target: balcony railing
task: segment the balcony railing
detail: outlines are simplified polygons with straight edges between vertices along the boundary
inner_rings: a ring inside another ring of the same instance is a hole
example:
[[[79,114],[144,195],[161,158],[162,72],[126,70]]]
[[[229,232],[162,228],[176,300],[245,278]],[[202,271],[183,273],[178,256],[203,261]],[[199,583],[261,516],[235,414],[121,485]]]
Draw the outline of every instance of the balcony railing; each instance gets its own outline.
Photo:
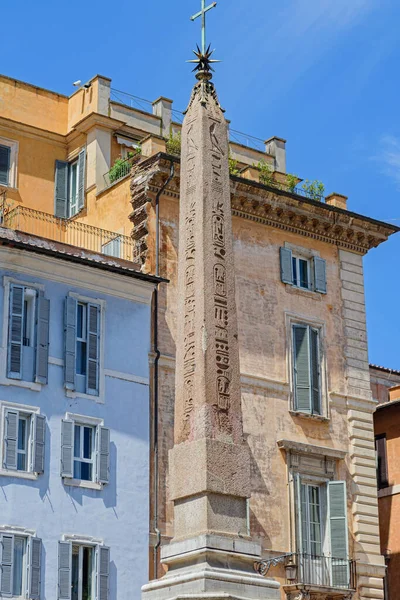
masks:
[[[70,219],[61,219],[50,214],[21,206],[17,206],[5,214],[1,222],[2,226],[29,234],[34,235],[102,254],[135,262],[135,247],[134,242],[130,237],[96,227]]]
[[[137,154],[124,160],[119,159],[108,172],[104,174],[105,188],[117,182],[129,174],[132,168],[133,163],[137,161],[140,155],[138,152]]]
[[[355,569],[355,562],[347,559],[330,557],[331,556],[316,556],[298,553],[292,555],[292,561],[295,566],[293,569],[293,579],[287,579],[287,584],[296,584],[313,585],[332,588],[347,589],[355,589],[356,578]]]

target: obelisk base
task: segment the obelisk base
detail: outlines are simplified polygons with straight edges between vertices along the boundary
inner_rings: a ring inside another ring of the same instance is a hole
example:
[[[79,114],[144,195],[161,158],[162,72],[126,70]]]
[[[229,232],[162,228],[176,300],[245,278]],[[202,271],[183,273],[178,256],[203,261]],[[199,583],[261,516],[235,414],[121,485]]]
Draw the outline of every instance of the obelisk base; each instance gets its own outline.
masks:
[[[260,560],[260,545],[248,540],[205,534],[179,542],[174,542],[162,548],[160,561],[168,566],[168,572],[161,579],[155,580],[142,587],[142,600],[176,600],[180,599],[201,600],[205,599],[220,600],[280,600],[280,584],[275,581],[261,576],[254,569],[254,563]]]

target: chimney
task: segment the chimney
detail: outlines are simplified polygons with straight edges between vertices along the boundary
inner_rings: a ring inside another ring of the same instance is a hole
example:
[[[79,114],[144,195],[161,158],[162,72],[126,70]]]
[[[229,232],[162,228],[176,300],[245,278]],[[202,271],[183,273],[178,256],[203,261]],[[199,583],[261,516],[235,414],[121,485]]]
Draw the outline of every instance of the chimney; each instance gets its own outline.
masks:
[[[345,196],[337,193],[331,193],[330,195],[326,196],[325,200],[328,205],[343,209],[343,210],[347,210],[347,203],[348,197]]]
[[[270,155],[274,156],[275,165],[274,166],[274,171],[277,171],[281,173],[286,173],[286,140],[278,137],[274,136],[265,141],[265,152]]]
[[[168,138],[170,134],[172,119],[172,107],[173,101],[164,97],[160,97],[152,103],[153,109],[153,114],[161,118],[161,134],[164,138]]]

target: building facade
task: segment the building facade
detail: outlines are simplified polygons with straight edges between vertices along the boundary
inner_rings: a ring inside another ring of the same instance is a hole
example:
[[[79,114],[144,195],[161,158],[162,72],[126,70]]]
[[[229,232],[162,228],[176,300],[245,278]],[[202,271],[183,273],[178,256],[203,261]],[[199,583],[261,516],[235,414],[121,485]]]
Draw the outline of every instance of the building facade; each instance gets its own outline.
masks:
[[[85,252],[80,249],[0,228],[1,285],[0,289],[1,339],[0,362],[0,548],[0,596],[16,598],[54,598],[69,600],[103,600],[130,597],[140,599],[140,586],[148,580],[149,457],[149,365],[151,302],[156,279],[139,274],[133,264]]]
[[[251,495],[247,527],[239,533],[261,541],[266,562],[261,568],[282,583],[282,598],[345,598],[382,600],[385,566],[380,547],[376,479],[373,416],[376,403],[372,395],[368,361],[362,257],[397,231],[396,227],[348,211],[346,197],[335,193],[324,198],[303,195],[286,173],[285,141],[274,136],[264,144],[254,138],[247,140],[231,130],[230,152],[234,162],[230,177],[244,428],[251,453]],[[154,409],[151,448],[150,501],[150,576],[160,575],[159,547],[172,539],[174,528],[168,473],[168,454],[173,445],[178,233],[180,168],[175,133],[180,131],[179,118],[169,99],[161,98],[142,109],[132,106],[138,99],[113,90],[109,79],[97,76],[69,98],[2,77],[0,83],[8,107],[0,116],[0,145],[3,149],[3,179],[7,184],[3,220],[8,227],[47,236],[71,243],[83,232],[87,249],[140,261],[143,272],[160,274],[171,282],[158,293],[153,333],[156,337],[152,405]],[[34,144],[40,151],[40,161],[31,150]],[[172,131],[174,144],[167,139]]]
[[[400,477],[399,466],[400,438],[400,371],[371,366],[371,380],[374,397],[379,401],[374,414],[375,441],[377,457],[378,502],[380,528],[381,550],[386,562],[387,570],[385,581],[385,600],[400,597],[400,535],[399,531],[400,509]]]

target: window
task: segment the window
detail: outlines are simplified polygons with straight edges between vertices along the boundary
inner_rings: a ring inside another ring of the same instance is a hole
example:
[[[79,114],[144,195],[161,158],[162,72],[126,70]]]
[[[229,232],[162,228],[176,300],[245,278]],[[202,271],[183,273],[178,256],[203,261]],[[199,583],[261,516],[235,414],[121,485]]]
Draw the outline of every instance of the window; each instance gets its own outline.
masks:
[[[4,138],[0,138],[0,186],[5,186],[15,188],[17,183],[17,166],[18,146],[18,142],[10,140]]]
[[[119,258],[123,257],[122,256],[122,245],[123,241],[121,236],[117,236],[112,240],[102,245],[102,253],[107,255]]]
[[[10,287],[8,344],[7,376],[12,379],[19,379],[25,381],[34,381],[38,383],[46,384],[48,379],[48,355],[50,302],[37,289],[13,283]]]
[[[29,598],[39,600],[40,596],[41,555],[42,551],[41,546],[41,539],[30,536],[24,536],[6,532],[0,535],[1,546],[0,581],[0,596],[11,596],[17,598]]]
[[[378,490],[388,487],[388,474],[387,455],[386,434],[382,434],[375,437],[376,462],[377,466],[377,480]]]
[[[79,212],[84,206],[85,179],[86,175],[85,169],[86,167],[86,150],[82,149],[79,154],[77,159],[70,163],[57,160],[55,168],[55,216],[66,219],[73,216]]]
[[[2,452],[3,460],[3,468],[9,471],[15,471],[29,473],[43,473],[44,469],[45,447],[45,432],[46,428],[45,417],[41,415],[30,411],[26,408],[21,410],[5,405],[3,408],[3,448]]]
[[[106,484],[109,480],[109,456],[110,432],[108,428],[79,420],[77,415],[76,420],[70,418],[62,420],[61,476],[65,478]]]
[[[350,587],[350,573],[348,555],[347,511],[346,492],[346,485],[344,481],[335,481],[318,484],[300,475],[295,475],[297,526],[297,541],[299,572],[299,576],[302,583],[333,587],[346,588]]]
[[[292,324],[292,331],[293,361],[294,405],[294,409],[298,411],[310,414],[318,415],[322,415],[321,386],[321,362],[320,339],[320,330],[305,324]]]
[[[309,251],[304,251],[303,256],[300,252],[297,254],[287,247],[280,247],[280,261],[281,281],[292,286],[321,293],[326,293],[327,289],[326,272],[326,261],[318,256],[308,257]]]
[[[91,395],[99,395],[100,361],[100,331],[101,309],[99,305],[88,302],[82,302],[70,296],[66,298],[65,311],[65,389],[72,390]]]
[[[59,600],[108,600],[109,596],[109,572],[110,552],[109,548],[103,545],[83,542],[79,543],[72,541],[65,541],[59,542],[59,571],[58,596]]]

